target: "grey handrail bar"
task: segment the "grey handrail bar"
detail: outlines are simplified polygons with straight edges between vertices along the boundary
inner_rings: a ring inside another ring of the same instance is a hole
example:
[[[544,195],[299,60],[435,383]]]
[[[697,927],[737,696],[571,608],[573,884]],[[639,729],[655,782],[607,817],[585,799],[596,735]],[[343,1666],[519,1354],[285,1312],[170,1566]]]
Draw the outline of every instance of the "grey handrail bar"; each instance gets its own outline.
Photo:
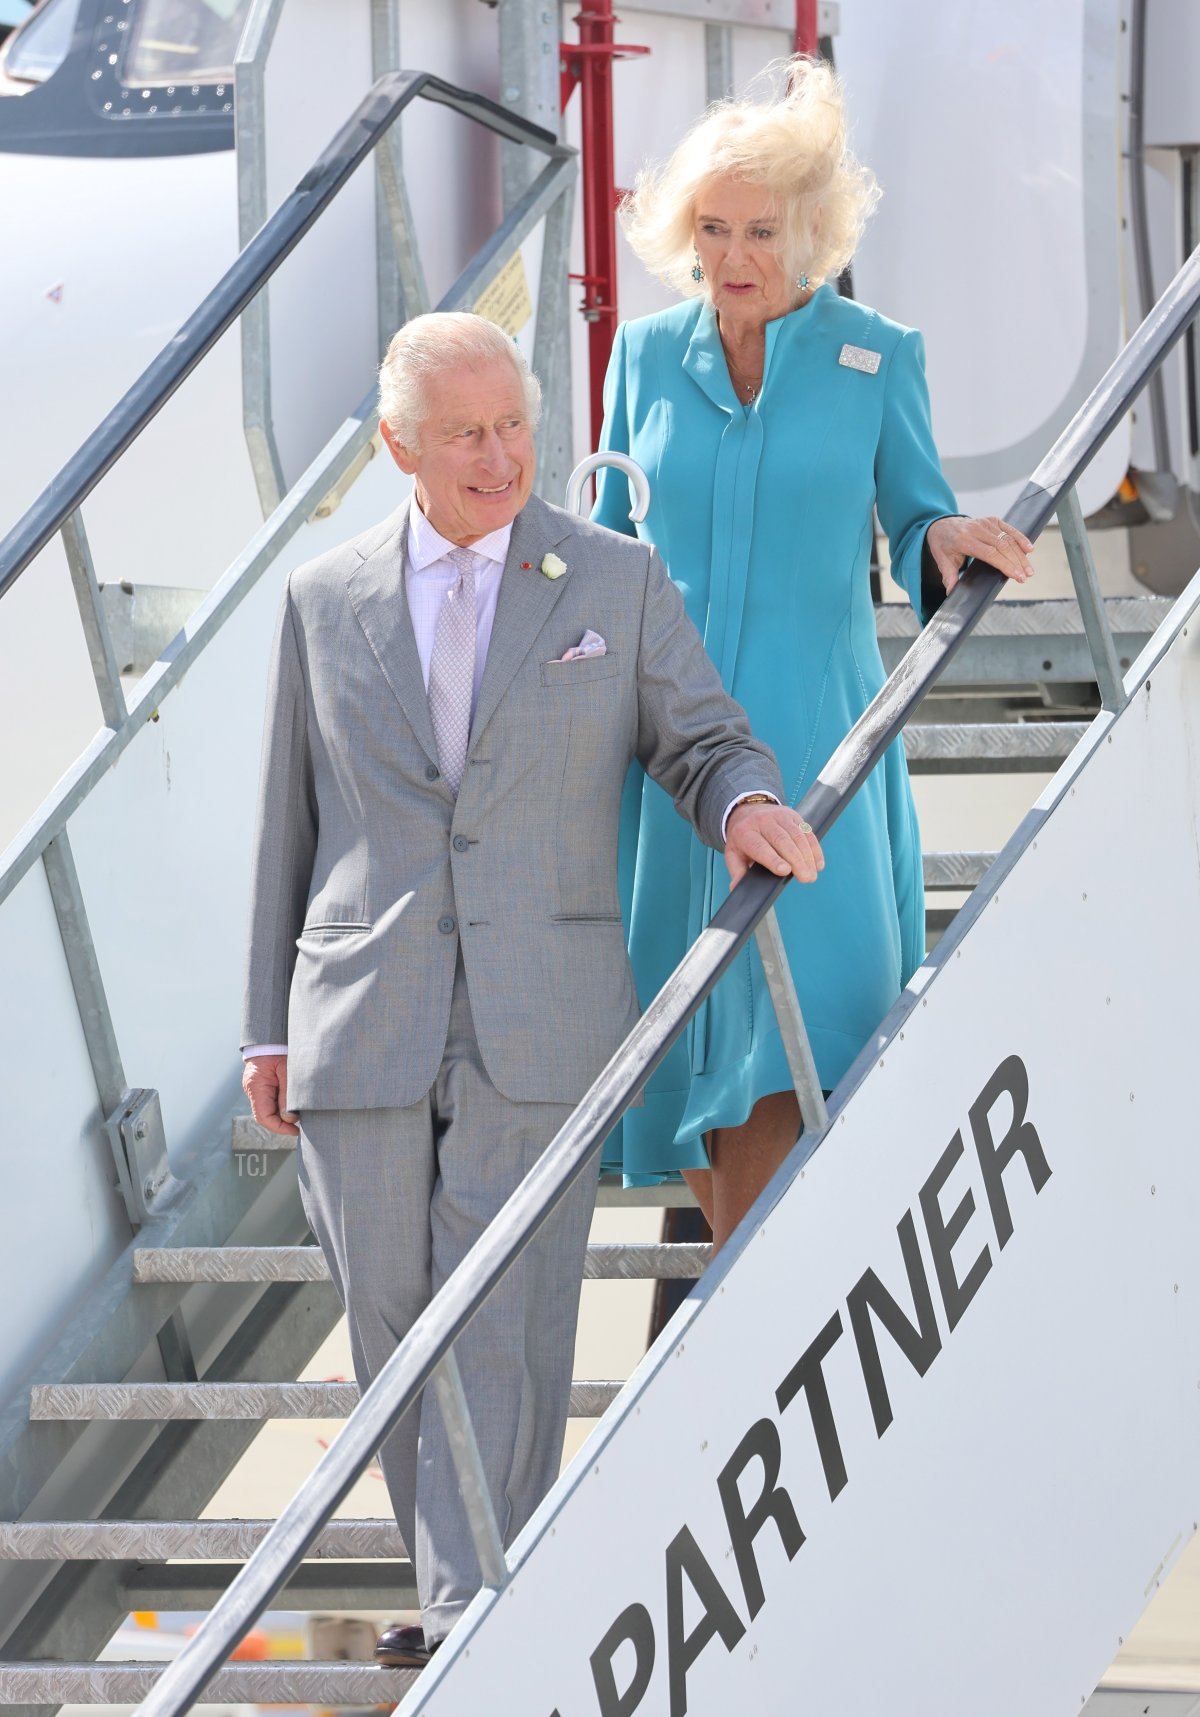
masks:
[[[176,1717],[193,1703],[244,1632],[262,1614],[392,1428],[416,1398],[485,1299],[583,1172],[613,1125],[647,1080],[788,883],[755,866],[727,898],[558,1134],[397,1348],[301,1489],[139,1709],[148,1717]],[[820,838],[826,834],[1004,584],[1003,575],[978,562],[970,567],[837,750],[798,807]],[[1200,307],[1200,252],[1198,247],[1045,457],[1006,517],[1033,540],[1041,533],[1062,494],[1079,476]]]
[[[400,71],[379,78],[334,138],[203,301],[0,543],[0,598],[8,590],[142,432],[283,262],[403,111],[418,97],[450,107],[513,142],[533,145],[553,160],[574,153],[546,129],[520,117],[494,101],[422,71]]]

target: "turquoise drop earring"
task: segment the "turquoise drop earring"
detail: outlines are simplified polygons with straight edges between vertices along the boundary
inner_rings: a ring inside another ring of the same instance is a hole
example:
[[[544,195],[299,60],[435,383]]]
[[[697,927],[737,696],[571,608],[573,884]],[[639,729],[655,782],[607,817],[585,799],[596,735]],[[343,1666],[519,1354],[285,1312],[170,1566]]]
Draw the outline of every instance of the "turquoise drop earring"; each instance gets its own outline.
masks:
[[[797,281],[797,286],[800,291],[808,290],[809,282],[809,278],[807,273],[801,273]]]
[[[694,282],[699,283],[704,279],[703,271],[699,260],[698,253],[694,252],[694,264],[691,272],[691,276]]]

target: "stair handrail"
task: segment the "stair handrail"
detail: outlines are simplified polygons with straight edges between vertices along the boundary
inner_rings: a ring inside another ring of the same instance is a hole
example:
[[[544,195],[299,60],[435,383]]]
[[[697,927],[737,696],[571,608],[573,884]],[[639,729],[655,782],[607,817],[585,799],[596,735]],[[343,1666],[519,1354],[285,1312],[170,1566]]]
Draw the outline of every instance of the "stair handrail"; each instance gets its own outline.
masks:
[[[317,1465],[263,1541],[139,1708],[145,1717],[178,1717],[198,1698],[212,1676],[281,1588],[387,1436],[452,1354],[453,1345],[491,1292],[586,1169],[606,1137],[789,883],[755,865],[726,899],[550,1144],[387,1361]],[[976,561],[964,574],[797,806],[818,837],[823,839],[1006,582],[1001,573]],[[1056,441],[1004,517],[1034,541],[1056,510],[1075,500],[1073,485],[1200,309],[1200,253],[1198,246]]]
[[[358,167],[415,99],[421,98],[453,108],[507,140],[535,147],[553,163],[569,161],[576,153],[550,132],[486,97],[423,71],[398,71],[379,77],[336,135],[182,326],[0,542],[0,599],[4,595],[138,437],[266,283],[326,209]],[[537,180],[525,197],[530,200],[541,183]],[[515,207],[505,225],[519,212]]]

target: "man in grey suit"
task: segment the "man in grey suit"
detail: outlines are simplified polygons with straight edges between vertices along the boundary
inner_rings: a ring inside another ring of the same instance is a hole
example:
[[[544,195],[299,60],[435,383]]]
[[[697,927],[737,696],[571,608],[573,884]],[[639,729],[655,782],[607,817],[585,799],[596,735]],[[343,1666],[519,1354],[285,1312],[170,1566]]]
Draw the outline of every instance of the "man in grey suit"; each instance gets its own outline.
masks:
[[[479,317],[435,314],[414,319],[395,336],[381,370],[381,432],[398,466],[414,478],[414,498],[385,523],[292,573],[281,609],[270,678],[253,880],[243,1028],[246,1090],[262,1125],[296,1133],[304,1204],[346,1308],[356,1374],[364,1389],[577,1104],[638,1017],[617,897],[617,822],[626,769],[636,756],[709,845],[724,847],[735,881],[752,861],[812,881],[822,861],[816,841],[783,797],[776,762],[724,690],[655,551],[542,503],[532,493],[539,388],[513,343]],[[520,1530],[557,1474],[568,1404],[577,1304],[595,1183],[584,1177],[473,1321],[456,1350],[504,1542]],[[381,1459],[399,1526],[415,1566],[424,1630],[388,1629],[377,1655],[386,1663],[420,1664],[450,1630],[479,1586],[479,1569],[433,1392],[390,1436]]]

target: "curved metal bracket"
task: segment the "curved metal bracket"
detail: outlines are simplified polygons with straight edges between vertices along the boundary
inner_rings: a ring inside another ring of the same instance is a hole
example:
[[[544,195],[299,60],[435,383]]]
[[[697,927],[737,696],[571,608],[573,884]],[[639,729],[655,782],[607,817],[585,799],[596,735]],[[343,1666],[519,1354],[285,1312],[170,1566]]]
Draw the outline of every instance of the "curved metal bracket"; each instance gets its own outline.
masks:
[[[581,461],[572,472],[567,482],[565,504],[567,510],[582,516],[582,498],[587,479],[600,468],[607,466],[616,467],[625,473],[633,487],[634,503],[629,514],[631,521],[638,523],[645,519],[650,505],[650,486],[646,474],[634,460],[618,452],[606,451],[590,455]]]

